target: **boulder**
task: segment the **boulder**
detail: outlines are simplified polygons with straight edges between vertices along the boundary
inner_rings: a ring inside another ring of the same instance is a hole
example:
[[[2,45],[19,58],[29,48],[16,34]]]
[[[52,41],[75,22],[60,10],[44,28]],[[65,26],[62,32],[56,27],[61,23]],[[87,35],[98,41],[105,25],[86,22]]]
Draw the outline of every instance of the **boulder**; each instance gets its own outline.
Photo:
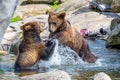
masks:
[[[8,53],[9,52],[3,51],[0,50],[0,55],[7,55]]]
[[[71,80],[69,75],[67,75],[69,74],[63,71],[50,71],[52,72],[42,73],[36,74],[28,76],[21,77],[20,79],[23,80]]]
[[[111,32],[118,24],[119,22],[120,24],[120,19],[118,18],[116,18],[111,21],[111,27],[110,25]]]
[[[55,12],[66,11],[74,10],[74,9],[83,7],[84,6],[89,2],[85,0],[68,0],[62,4],[60,4],[56,10],[55,11]]]
[[[112,22],[112,23],[111,23],[112,25],[111,25],[112,27],[111,28],[115,28],[112,31],[109,35],[106,42],[106,47],[115,47],[115,46],[117,47],[117,46],[120,46],[120,19],[116,19],[116,21],[114,21],[115,19]],[[114,23],[113,23],[114,22]]]
[[[53,3],[57,1],[58,3],[59,4],[65,1],[63,0],[20,0],[20,5],[35,4],[55,4]]]
[[[16,16],[20,16],[18,17],[25,19],[23,18],[33,17],[33,16],[45,14],[48,9],[50,9],[50,7],[48,5],[44,4],[38,5],[40,4],[28,4],[30,5],[18,6],[15,12],[14,17]]]
[[[16,5],[17,0],[0,0],[0,11],[3,11],[1,12],[0,13],[0,43],[1,41],[1,40],[10,22],[10,18],[11,18],[14,12]]]
[[[95,1],[101,4],[110,5],[112,4],[113,0],[92,0]]]
[[[107,17],[106,15],[100,14],[96,12],[90,10],[89,8],[85,7],[85,8],[74,10],[76,11],[71,11],[71,15],[70,12],[66,18],[70,21],[70,22],[73,27],[77,28],[78,32],[79,31],[82,29],[87,29],[89,33],[90,32],[99,32],[100,28],[103,28],[105,31],[106,29],[109,34],[110,28],[109,30],[111,23],[111,19],[112,21],[113,17]]]
[[[106,73],[102,72],[101,72],[99,73],[98,73],[93,76],[88,79],[90,80],[111,80],[111,79]]]
[[[114,0],[111,6],[113,12],[119,13],[120,11],[120,0]]]

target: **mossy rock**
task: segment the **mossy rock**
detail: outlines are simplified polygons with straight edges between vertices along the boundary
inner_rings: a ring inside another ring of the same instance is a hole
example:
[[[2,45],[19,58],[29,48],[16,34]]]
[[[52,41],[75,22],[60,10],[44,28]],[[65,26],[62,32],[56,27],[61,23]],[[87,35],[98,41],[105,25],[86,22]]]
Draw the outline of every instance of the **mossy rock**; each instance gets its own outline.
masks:
[[[63,0],[26,0],[22,2],[21,5],[34,4],[55,4],[53,3],[57,1],[59,4],[63,2]]]
[[[120,19],[117,19],[117,21],[113,20],[114,24],[113,22],[111,26],[113,26],[111,28],[113,29],[109,36],[108,37],[106,43],[106,47],[116,47],[120,46]]]
[[[118,5],[113,5],[112,8],[112,12],[119,13],[120,13],[120,4]]]
[[[116,18],[111,21],[111,27],[110,25],[111,32],[118,24],[119,22],[120,24],[120,19],[118,18]]]
[[[119,13],[120,11],[120,0],[114,0],[111,6],[113,12]]]

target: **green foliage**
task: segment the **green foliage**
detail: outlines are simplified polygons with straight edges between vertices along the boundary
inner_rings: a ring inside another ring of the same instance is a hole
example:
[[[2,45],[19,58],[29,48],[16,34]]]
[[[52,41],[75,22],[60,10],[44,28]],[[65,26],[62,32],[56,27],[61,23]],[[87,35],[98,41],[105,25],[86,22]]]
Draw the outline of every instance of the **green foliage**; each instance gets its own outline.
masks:
[[[58,2],[59,1],[55,0],[53,4],[53,8],[56,9],[58,8]]]
[[[11,21],[11,22],[15,22],[20,21],[23,19],[18,16],[16,16],[12,18]]]
[[[58,0],[54,0],[53,4],[49,6],[46,10],[46,14],[48,14],[51,10],[52,8],[53,10],[53,11],[58,8],[58,4],[59,4]]]
[[[4,72],[4,71],[0,69],[0,74],[3,74]]]

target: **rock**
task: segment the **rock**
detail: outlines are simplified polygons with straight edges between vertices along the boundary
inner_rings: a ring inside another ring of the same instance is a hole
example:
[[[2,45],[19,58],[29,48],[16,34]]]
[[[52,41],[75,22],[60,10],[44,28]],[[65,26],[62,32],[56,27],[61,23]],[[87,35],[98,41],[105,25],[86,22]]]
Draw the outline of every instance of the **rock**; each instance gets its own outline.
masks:
[[[107,12],[111,11],[111,6],[103,4],[98,3],[94,1],[89,3],[91,9],[93,9],[103,12]]]
[[[20,79],[23,80],[71,80],[69,75],[67,75],[69,74],[63,71],[50,71],[52,72],[42,73],[36,74],[28,76],[21,77]]]
[[[5,51],[0,51],[0,55],[7,55],[9,53]]]
[[[120,11],[120,0],[113,0],[113,2],[111,6],[113,12],[119,13]]]
[[[59,5],[57,9],[56,8],[55,12],[66,11],[74,10],[74,9],[83,7],[84,6],[89,2],[85,0],[68,0],[64,3]]]
[[[111,79],[106,73],[102,72],[101,72],[99,73],[98,73],[93,76],[88,79],[90,80],[111,80]]]
[[[118,24],[119,22],[120,24],[120,19],[118,18],[116,18],[111,21],[111,27],[110,25],[111,32]]]
[[[16,5],[17,0],[0,0],[0,11],[3,11],[1,12],[0,13],[0,43],[1,41],[1,40],[10,22],[10,18],[11,18],[14,12]]]
[[[120,37],[119,36],[120,36],[120,19],[116,19],[117,21],[114,21],[115,19],[112,21],[112,23],[111,23],[112,25],[111,26],[113,26],[111,27],[113,29],[112,32],[109,35],[106,42],[106,47],[110,47],[110,46],[115,47],[116,46],[117,47],[117,46],[120,46]],[[114,22],[114,23],[113,23]],[[114,29],[113,28],[114,28]]]
[[[111,8],[112,12],[119,13],[120,11],[120,0],[92,0],[95,1],[100,4],[108,5],[112,7]]]
[[[97,2],[98,2],[98,3],[107,5],[111,5],[114,0],[92,0]]]
[[[21,5],[32,4],[54,4],[55,1],[59,2],[57,3],[59,4],[65,1],[63,0],[23,0],[19,3],[21,3]]]
[[[110,29],[111,20],[114,18],[110,17],[105,16],[107,15],[100,14],[96,12],[92,11],[87,7],[84,8],[80,9],[79,9],[69,12],[66,18],[68,19],[66,20],[69,20],[72,26],[76,28],[77,28],[78,32],[79,31],[82,29],[86,29],[90,32],[99,32],[100,28],[104,28],[102,29],[107,30],[108,34],[110,30],[109,27]]]
[[[50,7],[48,5],[44,4],[39,4],[41,5],[37,4],[28,4],[30,5],[18,6],[15,12],[14,16],[19,16],[20,18],[24,18],[33,17],[33,16],[45,14],[48,9],[50,9]]]

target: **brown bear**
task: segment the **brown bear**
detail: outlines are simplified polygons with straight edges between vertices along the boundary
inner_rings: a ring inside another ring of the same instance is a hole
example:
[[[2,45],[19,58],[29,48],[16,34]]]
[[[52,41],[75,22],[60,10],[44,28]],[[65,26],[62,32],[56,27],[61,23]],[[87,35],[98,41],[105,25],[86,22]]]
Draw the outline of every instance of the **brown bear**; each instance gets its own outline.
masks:
[[[65,12],[57,13],[50,12],[49,15],[48,21],[49,25],[49,29],[50,33],[49,38],[53,38],[53,39],[55,38],[59,40],[60,44],[65,45],[69,47],[78,53],[79,56],[82,57],[83,60],[88,62],[90,63],[94,63],[96,61],[97,57],[92,54],[86,41],[75,28],[71,27],[70,23],[65,19],[66,12],[65,14]]]
[[[41,40],[40,35],[40,34],[43,30],[43,26],[39,23],[34,21],[33,22],[29,22],[20,27],[21,29],[22,31],[23,29],[23,39],[20,44],[19,47],[19,53],[15,63],[15,70],[28,69],[32,69],[34,65],[36,65],[37,62],[41,59],[48,60],[49,58],[52,54],[54,50],[55,42],[49,41],[44,44]],[[36,67],[33,68],[37,69]]]

